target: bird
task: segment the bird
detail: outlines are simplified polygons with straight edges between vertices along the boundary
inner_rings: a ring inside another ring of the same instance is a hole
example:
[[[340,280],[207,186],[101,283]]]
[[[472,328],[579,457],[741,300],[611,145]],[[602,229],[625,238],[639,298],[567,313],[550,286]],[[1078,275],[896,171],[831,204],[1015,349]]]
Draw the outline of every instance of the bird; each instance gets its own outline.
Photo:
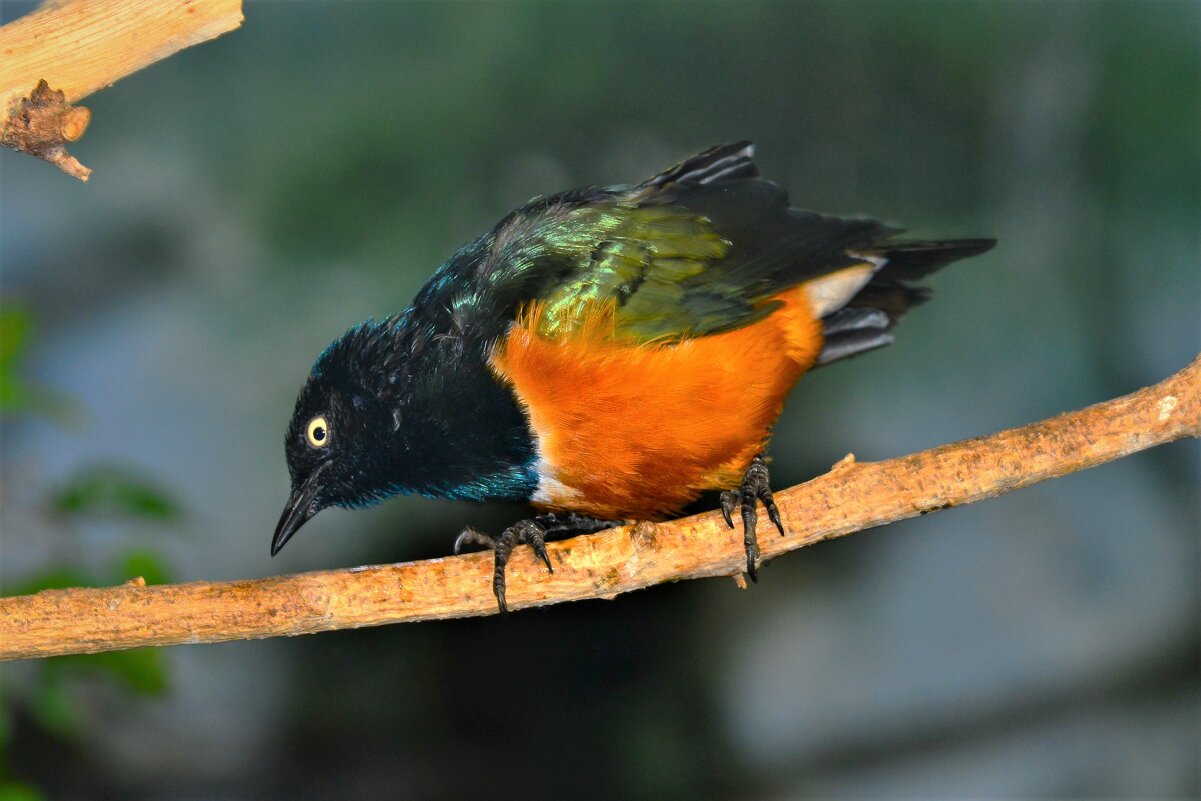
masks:
[[[506,611],[505,570],[513,549],[526,544],[553,574],[545,542],[553,536],[591,533],[635,520],[663,520],[710,491],[719,491],[724,522],[733,530],[735,512],[741,517],[747,576],[758,578],[758,502],[781,535],[785,532],[772,493],[766,451],[774,424],[794,383],[811,369],[891,344],[897,322],[930,294],[915,282],[954,261],[990,250],[995,239],[902,239],[903,231],[865,217],[839,217],[789,207],[787,191],[759,175],[750,141],[710,147],[636,185],[590,186],[535,198],[442,263],[404,311],[353,325],[318,356],[297,398],[284,440],[292,489],[271,541],[273,557],[313,515],[328,507],[361,508],[403,494],[475,501],[520,501],[539,513],[494,535],[466,526],[454,542],[455,554],[470,544],[493,550],[492,588],[499,611]]]

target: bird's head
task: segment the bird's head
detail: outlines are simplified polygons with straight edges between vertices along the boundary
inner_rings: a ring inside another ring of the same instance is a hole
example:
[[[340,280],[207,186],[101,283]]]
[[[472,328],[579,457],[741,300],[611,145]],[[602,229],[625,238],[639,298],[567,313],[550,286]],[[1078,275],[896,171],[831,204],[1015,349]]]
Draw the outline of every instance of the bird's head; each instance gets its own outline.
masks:
[[[318,359],[298,398],[284,441],[291,482],[291,494],[276,527],[271,548],[273,557],[314,514],[330,506],[357,507],[373,504],[399,491],[393,480],[395,472],[392,463],[396,450],[401,447],[398,412],[371,378],[380,372],[372,369],[384,324],[369,322],[352,329],[331,345]]]

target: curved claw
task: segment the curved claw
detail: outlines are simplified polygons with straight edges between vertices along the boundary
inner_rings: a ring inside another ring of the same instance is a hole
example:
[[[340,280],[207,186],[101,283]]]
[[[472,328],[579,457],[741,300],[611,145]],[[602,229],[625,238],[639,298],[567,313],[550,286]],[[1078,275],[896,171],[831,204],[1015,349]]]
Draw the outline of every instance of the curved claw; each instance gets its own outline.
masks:
[[[495,597],[497,601],[499,614],[504,614],[508,612],[505,594],[506,588],[505,569],[512,546],[511,544],[507,546],[500,545],[494,549],[494,568],[492,585]]]
[[[756,507],[754,493],[742,493],[741,515],[744,526],[744,545],[747,557],[747,574],[751,581],[757,583],[757,565],[760,552],[757,540],[757,523],[758,515]]]
[[[734,529],[734,524],[732,517],[732,512],[742,500],[739,491],[723,491],[720,496],[720,500],[723,517],[729,528]]]
[[[502,540],[510,543],[510,548],[514,547],[519,544],[529,544],[537,556],[545,565],[550,573],[554,572],[546,549],[545,540],[546,529],[539,522],[532,520],[525,520],[517,523],[505,530],[501,536]]]
[[[494,553],[493,590],[501,613],[507,612],[505,570],[513,549],[522,544],[529,544],[537,557],[553,575],[554,570],[545,544],[546,528],[536,520],[523,520],[504,530],[498,537],[493,537],[470,527],[465,527],[456,538],[453,548],[456,555],[460,553],[464,545],[472,544],[491,549]]]
[[[550,573],[554,574],[554,570],[552,566],[543,540],[540,537],[538,540],[530,543],[536,555],[544,564]]]
[[[757,565],[760,554],[756,533],[758,517],[757,502],[762,501],[770,519],[782,537],[785,533],[779,511],[770,488],[770,477],[766,462],[761,454],[753,459],[747,469],[739,489],[722,492],[720,498],[722,515],[729,528],[734,528],[732,515],[735,508],[740,508],[744,529],[744,545],[747,557],[746,575],[753,581],[757,581]]]
[[[483,546],[491,549],[495,549],[496,543],[494,539],[488,535],[470,527],[465,527],[456,538],[453,545],[453,553],[458,556],[462,551],[462,547],[467,544],[474,544]]]
[[[769,518],[776,527],[780,535],[784,536],[785,534],[778,508],[774,500],[773,494],[769,488],[765,486],[760,488],[757,494],[760,501],[762,501],[768,514]]]

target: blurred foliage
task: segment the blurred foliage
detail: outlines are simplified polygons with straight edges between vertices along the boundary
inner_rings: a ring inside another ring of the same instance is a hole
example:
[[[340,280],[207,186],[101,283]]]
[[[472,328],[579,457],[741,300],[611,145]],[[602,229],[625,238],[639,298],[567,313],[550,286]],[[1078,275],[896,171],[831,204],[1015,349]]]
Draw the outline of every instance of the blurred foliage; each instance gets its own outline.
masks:
[[[180,509],[161,487],[120,467],[97,467],[88,470],[76,476],[65,486],[52,495],[50,503],[55,512],[69,516],[88,515],[139,519],[162,523],[176,521],[180,516]]]
[[[72,736],[84,724],[80,712],[69,701],[68,683],[73,680],[100,676],[114,681],[127,690],[138,695],[160,695],[167,690],[168,678],[161,648],[145,648],[86,655],[65,656],[42,660],[38,664],[41,668],[36,690],[27,700],[36,720],[49,730],[63,736]],[[140,576],[149,584],[168,583],[171,579],[160,558],[147,549],[125,552],[111,571],[102,576],[92,575],[70,568],[60,567],[49,570],[14,588],[13,594],[21,595],[56,589],[110,586]]]
[[[12,778],[8,755],[9,745],[13,730],[12,719],[14,711],[4,691],[4,683],[0,681],[0,801],[39,801],[44,797],[31,786]],[[4,677],[0,672],[0,679]]]
[[[34,413],[48,416],[65,423],[76,409],[66,396],[30,384],[19,374],[33,327],[31,316],[27,310],[16,306],[0,307],[0,412]]]
[[[5,410],[18,409],[27,402],[30,393],[18,376],[18,368],[22,351],[29,333],[29,316],[24,310],[11,308],[0,309],[0,408]]]
[[[0,801],[37,801],[44,797],[32,786],[10,779],[9,744],[13,719],[19,710],[44,732],[65,740],[87,737],[94,725],[79,702],[81,687],[104,680],[133,695],[150,697],[163,696],[169,685],[167,668],[161,649],[141,649],[43,659],[35,663],[32,679],[16,690],[0,685]],[[177,521],[182,511],[165,489],[123,467],[93,467],[80,473],[50,495],[49,507],[58,517],[76,519],[114,518],[162,524]],[[29,311],[11,307],[0,310],[0,411],[8,413],[34,411],[61,418],[72,402],[63,395],[31,386],[22,376],[23,356],[30,343],[33,326]],[[113,569],[104,575],[93,575],[70,563],[51,565],[36,575],[5,589],[7,594],[22,595],[63,588],[112,585],[140,575],[149,585],[171,581],[160,556],[148,548],[136,548],[119,555]]]
[[[17,782],[0,782],[0,801],[40,801],[44,796],[39,793],[29,785]]]
[[[32,787],[16,783],[3,783],[12,770],[8,763],[8,734],[12,729],[10,721],[18,709],[26,713],[34,724],[46,732],[62,739],[83,738],[90,735],[94,721],[90,721],[79,703],[79,688],[97,680],[108,681],[134,695],[152,697],[163,695],[169,687],[168,673],[162,649],[144,648],[122,651],[44,659],[36,662],[34,678],[17,692],[5,692],[0,684],[0,793],[0,799],[41,798]],[[72,567],[54,567],[9,590],[11,594],[22,595],[48,590],[87,586],[104,586],[122,582],[132,576],[142,576],[148,584],[169,582],[169,573],[155,554],[145,549],[125,553],[114,569],[104,576],[89,575]]]
[[[9,690],[0,683],[0,801],[11,799],[38,799],[43,797],[31,786],[7,780],[13,771],[8,758],[11,721],[18,712],[26,714],[31,722],[45,733],[64,740],[79,740],[91,736],[98,722],[89,718],[80,702],[81,689],[98,681],[106,681],[135,696],[161,697],[169,688],[169,677],[163,651],[154,647],[130,650],[42,659],[35,663],[33,679],[22,684],[19,690]],[[147,584],[168,582],[170,578],[160,559],[149,550],[134,550],[123,555],[114,569],[104,576],[90,575],[72,567],[56,566],[11,589],[9,593],[19,595],[72,587],[105,586],[124,581],[133,576],[142,576]]]

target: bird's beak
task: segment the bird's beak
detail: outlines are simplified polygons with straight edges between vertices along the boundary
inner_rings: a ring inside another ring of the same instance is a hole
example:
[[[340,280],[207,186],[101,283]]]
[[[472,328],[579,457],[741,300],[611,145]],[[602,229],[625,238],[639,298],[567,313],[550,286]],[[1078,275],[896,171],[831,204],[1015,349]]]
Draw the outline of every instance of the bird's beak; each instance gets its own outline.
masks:
[[[271,548],[271,557],[275,556],[289,540],[318,510],[314,500],[319,486],[318,479],[322,470],[320,467],[311,473],[304,483],[292,493],[279,519],[273,538]]]

